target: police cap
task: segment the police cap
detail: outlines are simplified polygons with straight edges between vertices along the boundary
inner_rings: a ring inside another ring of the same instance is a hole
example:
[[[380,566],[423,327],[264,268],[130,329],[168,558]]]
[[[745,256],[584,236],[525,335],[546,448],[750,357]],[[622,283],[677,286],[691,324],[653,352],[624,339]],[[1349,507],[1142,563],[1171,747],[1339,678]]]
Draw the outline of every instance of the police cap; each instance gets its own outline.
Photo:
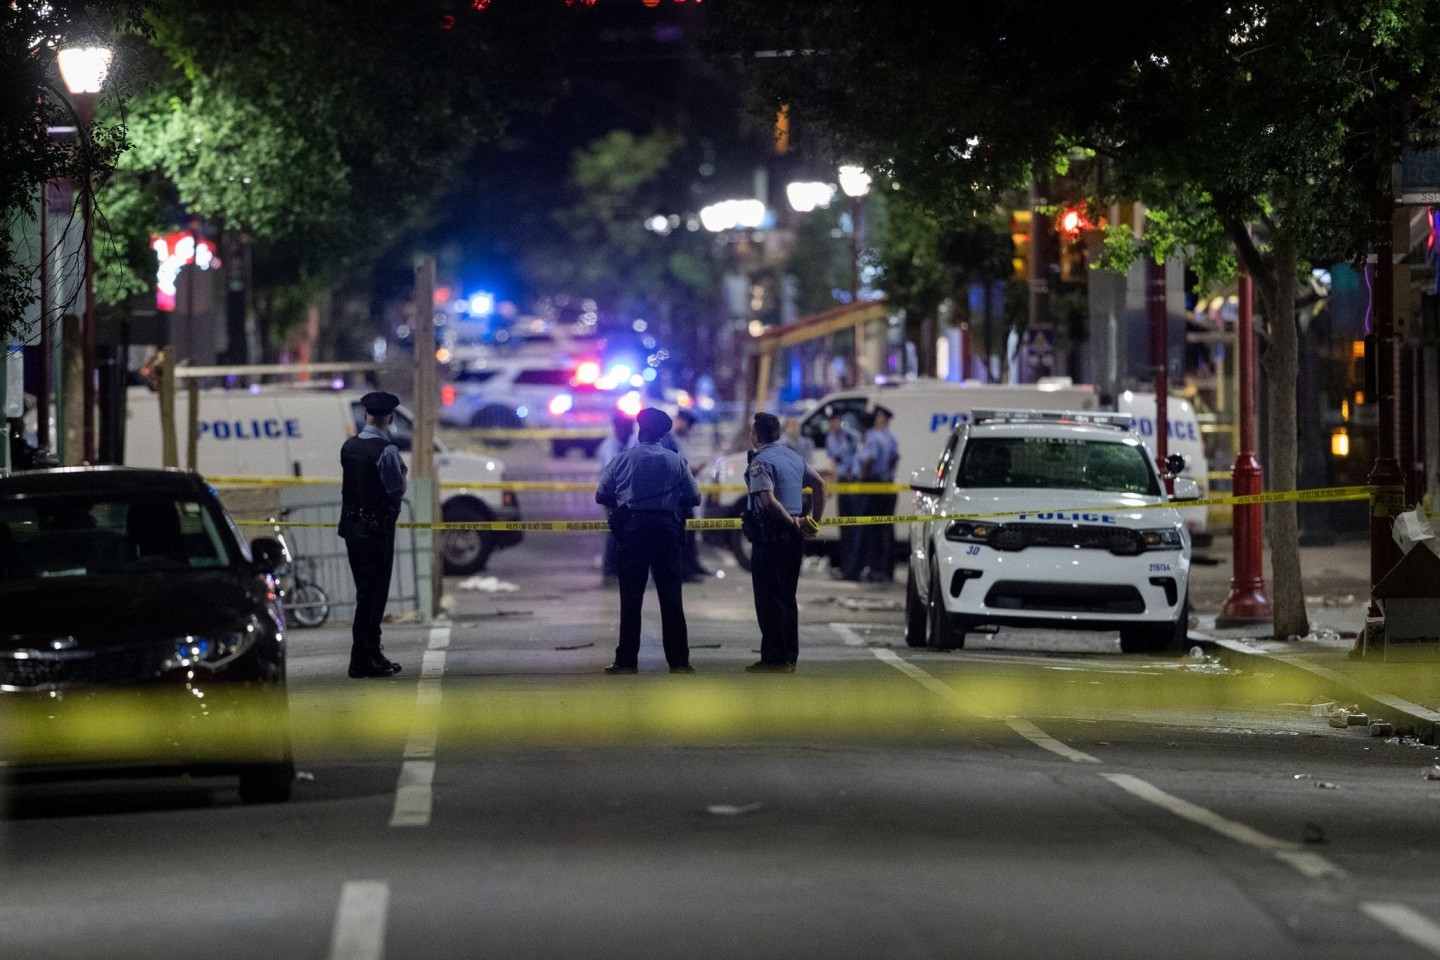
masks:
[[[877,405],[874,411],[875,416],[883,415],[887,418],[893,418],[894,414],[890,409],[882,405]]]
[[[662,435],[670,431],[673,425],[672,418],[662,410],[657,408],[645,408],[639,412],[636,419],[639,429],[648,435]]]
[[[378,417],[392,414],[400,402],[398,396],[385,391],[374,391],[364,395],[361,399],[361,404],[367,413]]]

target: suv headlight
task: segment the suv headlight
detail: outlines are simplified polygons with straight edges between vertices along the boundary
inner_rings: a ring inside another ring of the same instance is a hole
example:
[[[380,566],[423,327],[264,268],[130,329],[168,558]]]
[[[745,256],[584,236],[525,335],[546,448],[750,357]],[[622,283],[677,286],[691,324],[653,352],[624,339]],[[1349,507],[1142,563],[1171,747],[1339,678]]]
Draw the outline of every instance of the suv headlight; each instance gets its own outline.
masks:
[[[164,669],[200,667],[215,669],[235,659],[251,647],[259,637],[259,620],[252,614],[240,625],[234,628],[178,637],[174,641],[173,650],[164,663]]]
[[[1183,548],[1183,541],[1181,533],[1178,527],[1138,530],[1145,550],[1177,550]]]
[[[998,528],[996,524],[985,522],[963,521],[956,521],[949,524],[945,531],[945,539],[960,542],[988,543],[991,537]]]

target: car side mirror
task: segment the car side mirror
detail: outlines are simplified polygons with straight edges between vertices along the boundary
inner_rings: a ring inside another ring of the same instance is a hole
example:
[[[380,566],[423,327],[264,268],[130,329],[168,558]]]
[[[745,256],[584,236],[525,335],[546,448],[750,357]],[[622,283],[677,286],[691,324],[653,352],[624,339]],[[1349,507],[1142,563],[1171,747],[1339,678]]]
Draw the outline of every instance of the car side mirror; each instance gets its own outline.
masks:
[[[1165,463],[1165,468],[1167,477],[1176,477],[1185,469],[1186,463],[1186,457],[1177,453],[1172,453],[1167,456]]]
[[[932,472],[916,470],[911,472],[911,489],[917,493],[930,496],[939,496],[943,491],[943,486],[936,483],[936,478]]]
[[[1170,498],[1174,501],[1192,501],[1201,499],[1201,493],[1198,483],[1190,478],[1178,477],[1173,480],[1173,492]]]
[[[259,537],[251,541],[251,549],[255,567],[260,572],[267,573],[274,573],[284,562],[284,550],[282,546],[276,539],[269,537]]]

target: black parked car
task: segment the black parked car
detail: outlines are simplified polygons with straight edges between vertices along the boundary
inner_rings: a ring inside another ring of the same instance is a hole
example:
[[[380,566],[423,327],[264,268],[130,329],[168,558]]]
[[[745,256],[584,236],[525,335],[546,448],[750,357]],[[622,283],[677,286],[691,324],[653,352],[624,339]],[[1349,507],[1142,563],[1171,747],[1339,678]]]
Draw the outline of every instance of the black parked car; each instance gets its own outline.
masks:
[[[0,709],[8,736],[0,739],[8,779],[90,772],[237,774],[244,802],[288,801],[295,781],[285,697],[285,620],[271,573],[280,555],[278,542],[263,537],[248,546],[214,492],[199,476],[179,471],[104,467],[45,470],[0,478]]]

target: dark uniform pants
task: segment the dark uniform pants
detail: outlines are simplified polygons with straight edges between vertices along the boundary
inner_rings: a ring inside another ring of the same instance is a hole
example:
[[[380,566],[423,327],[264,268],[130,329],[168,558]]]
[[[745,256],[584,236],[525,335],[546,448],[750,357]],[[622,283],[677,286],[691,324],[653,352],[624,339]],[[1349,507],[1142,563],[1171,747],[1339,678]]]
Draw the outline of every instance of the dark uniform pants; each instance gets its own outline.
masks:
[[[783,531],[770,541],[762,540],[753,544],[751,571],[754,602],[761,635],[760,662],[775,664],[796,663],[798,656],[798,616],[797,593],[803,556],[803,540],[797,532]]]
[[[895,565],[894,542],[894,528],[892,524],[874,524],[859,528],[864,531],[864,565],[869,569],[871,576],[892,580]],[[872,494],[867,496],[866,513],[872,516],[894,516],[897,503],[897,493],[883,494]]]
[[[632,513],[617,538],[617,561],[620,597],[619,639],[614,661],[619,666],[635,666],[638,658],[641,630],[641,613],[647,580],[653,576],[661,610],[663,648],[669,667],[689,665],[688,637],[682,597],[683,572],[681,564],[683,529],[680,521],[673,513],[657,511],[637,511]]]
[[[859,580],[865,565],[863,550],[864,532],[866,528],[852,525],[840,526],[839,535],[839,566],[842,577],[852,580]],[[867,498],[865,494],[843,493],[838,495],[838,516],[858,516],[864,514]],[[849,483],[854,481],[847,478],[838,482]]]
[[[395,527],[391,525],[382,528],[376,535],[364,538],[346,538],[346,543],[349,562],[356,589],[356,597],[352,636],[351,665],[369,666],[380,657],[381,627],[389,592],[394,561],[395,541]]]

